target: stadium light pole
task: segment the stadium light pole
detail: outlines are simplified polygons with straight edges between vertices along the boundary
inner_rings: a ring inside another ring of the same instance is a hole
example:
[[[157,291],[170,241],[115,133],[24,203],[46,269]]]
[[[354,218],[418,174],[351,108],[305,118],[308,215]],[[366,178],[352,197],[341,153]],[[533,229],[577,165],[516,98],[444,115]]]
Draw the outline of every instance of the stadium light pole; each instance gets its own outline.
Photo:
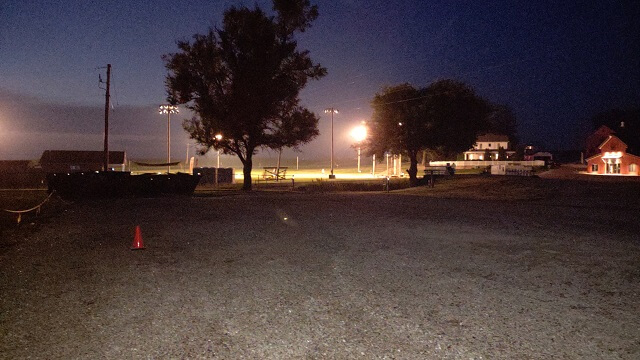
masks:
[[[352,138],[354,139],[357,144],[357,172],[360,173],[361,171],[361,165],[360,167],[361,161],[361,142],[365,139],[367,135],[367,131],[366,127],[363,122],[361,125],[359,125],[352,129],[351,134]]]
[[[220,149],[217,149],[217,164],[215,172],[215,185],[217,188],[218,184],[218,175],[220,164]],[[221,141],[223,138],[222,134],[219,133],[214,136],[214,137],[217,142]]]
[[[175,114],[179,113],[178,107],[174,105],[169,105],[165,104],[159,106],[159,114],[167,114],[167,174],[171,173],[170,172],[170,118],[171,114]]]
[[[217,149],[217,166],[219,169],[220,165],[220,149]],[[223,138],[222,134],[219,134],[219,133],[214,136],[216,141],[220,142]]]
[[[332,107],[333,108],[328,108],[323,111],[326,113],[330,113],[331,115],[331,172],[329,176],[329,179],[335,179],[333,162],[334,146],[334,139],[333,122],[334,114],[338,114],[338,110]]]

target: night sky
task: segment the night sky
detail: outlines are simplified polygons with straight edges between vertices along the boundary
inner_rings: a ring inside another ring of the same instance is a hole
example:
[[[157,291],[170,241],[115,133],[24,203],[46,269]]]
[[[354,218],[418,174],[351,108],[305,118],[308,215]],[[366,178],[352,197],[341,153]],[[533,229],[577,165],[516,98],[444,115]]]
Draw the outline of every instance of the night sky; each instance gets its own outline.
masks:
[[[322,111],[329,106],[341,110],[335,118],[336,158],[354,156],[348,133],[354,125],[371,117],[370,99],[383,86],[408,82],[420,88],[440,78],[452,78],[466,82],[488,100],[510,106],[517,116],[521,142],[534,142],[552,150],[578,148],[593,115],[608,108],[640,106],[640,1],[459,1],[317,0],[320,16],[309,30],[298,37],[300,47],[311,51],[312,59],[328,68],[328,76],[311,84],[302,93],[303,104],[321,116],[320,137],[302,148],[301,158],[329,159],[330,120]],[[165,101],[163,54],[177,51],[175,42],[221,24],[224,9],[233,4],[258,5],[271,12],[270,1],[17,1],[3,0],[0,6],[0,159],[36,159],[46,149],[101,150],[104,124],[104,91],[99,88],[98,74],[105,78],[105,64],[112,63],[113,75],[110,149],[125,150],[130,158],[164,158],[166,149],[166,118],[157,114],[157,106]],[[183,160],[189,138],[181,127],[181,120],[190,116],[185,111],[172,118],[172,152],[178,160]]]

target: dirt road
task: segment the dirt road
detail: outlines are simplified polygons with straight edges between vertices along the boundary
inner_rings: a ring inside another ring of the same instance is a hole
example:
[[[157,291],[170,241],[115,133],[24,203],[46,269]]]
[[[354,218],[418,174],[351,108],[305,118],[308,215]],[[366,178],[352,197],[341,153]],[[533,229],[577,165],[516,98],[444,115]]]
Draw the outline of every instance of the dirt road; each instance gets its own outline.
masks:
[[[106,358],[161,358],[282,359],[286,358],[507,359],[637,359],[640,355],[640,250],[638,209],[584,204],[564,206],[557,201],[510,202],[439,199],[388,194],[284,194],[257,193],[203,198],[177,198],[98,201],[72,205],[62,214],[8,235],[0,253],[0,358]],[[146,250],[129,251],[135,225],[141,225]]]

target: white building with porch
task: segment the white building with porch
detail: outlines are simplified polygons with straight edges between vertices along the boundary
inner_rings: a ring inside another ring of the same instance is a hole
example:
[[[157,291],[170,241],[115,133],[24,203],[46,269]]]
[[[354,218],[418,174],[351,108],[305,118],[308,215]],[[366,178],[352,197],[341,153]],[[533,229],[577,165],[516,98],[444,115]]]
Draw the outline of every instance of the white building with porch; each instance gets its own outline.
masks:
[[[478,160],[482,161],[501,160],[506,160],[516,153],[515,151],[509,150],[509,139],[507,135],[489,134],[479,135],[476,142],[472,148],[464,153],[464,160],[467,161]],[[500,159],[501,148],[506,155],[507,159]],[[488,154],[489,158],[486,158]]]

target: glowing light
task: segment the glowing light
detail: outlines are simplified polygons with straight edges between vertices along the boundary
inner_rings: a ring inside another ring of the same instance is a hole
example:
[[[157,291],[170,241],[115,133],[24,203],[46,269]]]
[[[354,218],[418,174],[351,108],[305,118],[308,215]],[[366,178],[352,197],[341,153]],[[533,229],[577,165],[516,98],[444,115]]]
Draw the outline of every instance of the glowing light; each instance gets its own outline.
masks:
[[[367,129],[364,125],[359,125],[352,129],[351,134],[352,138],[357,142],[361,142],[362,141],[366,138],[367,134]]]
[[[160,105],[159,108],[159,114],[174,114],[179,113],[179,111],[178,106],[172,105]]]
[[[602,158],[610,159],[614,159],[621,158],[622,156],[622,152],[605,152],[603,157]]]
[[[222,134],[217,134],[214,136],[217,141],[223,140],[221,139],[223,138]]]

